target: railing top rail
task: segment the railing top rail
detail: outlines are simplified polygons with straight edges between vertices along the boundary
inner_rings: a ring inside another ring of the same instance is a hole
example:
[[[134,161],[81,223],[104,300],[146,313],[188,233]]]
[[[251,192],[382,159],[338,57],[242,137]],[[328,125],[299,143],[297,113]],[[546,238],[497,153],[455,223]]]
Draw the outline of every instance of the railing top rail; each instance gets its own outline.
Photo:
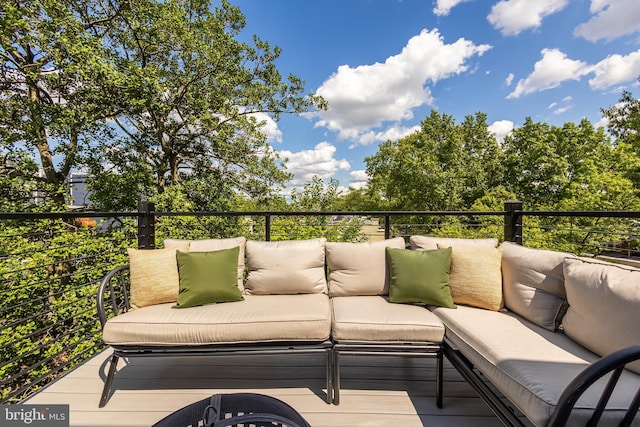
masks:
[[[640,218],[640,211],[516,211],[512,212],[517,215],[528,216],[538,216],[575,217],[607,217],[618,218],[622,217],[629,218]]]
[[[98,212],[84,211],[82,212],[0,212],[0,220],[6,220],[17,219],[21,220],[34,219],[50,219],[73,218],[85,218],[89,217],[94,218],[134,217],[138,217],[146,214],[145,213],[136,211],[130,212]]]
[[[169,212],[151,211],[150,214],[157,216],[249,216],[264,216],[268,215],[275,216],[353,216],[357,215],[364,216],[383,216],[387,215],[398,216],[442,216],[446,215],[455,216],[469,215],[490,216],[505,215],[505,211],[252,211],[240,212],[236,211],[228,212]]]
[[[480,216],[503,216],[509,213],[504,211],[417,211],[410,211],[213,211],[179,212],[153,211],[146,212],[140,211],[102,212],[87,211],[77,212],[0,212],[0,220],[17,219],[21,220],[34,219],[51,219],[84,218],[88,217],[95,218],[136,217],[150,215],[158,217],[165,216],[357,216]],[[514,210],[510,214],[522,216],[531,216],[546,217],[550,216],[561,217],[581,217],[640,218],[640,211],[536,211]]]

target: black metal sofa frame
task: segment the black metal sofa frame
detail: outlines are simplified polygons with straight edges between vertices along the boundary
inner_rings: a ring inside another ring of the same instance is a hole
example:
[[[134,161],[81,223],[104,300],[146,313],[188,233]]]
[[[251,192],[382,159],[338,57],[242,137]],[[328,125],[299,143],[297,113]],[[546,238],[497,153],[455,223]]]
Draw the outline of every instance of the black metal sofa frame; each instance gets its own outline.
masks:
[[[338,405],[340,401],[340,386],[341,382],[340,371],[340,361],[342,356],[392,356],[436,358],[437,362],[436,373],[436,406],[442,409],[443,401],[443,349],[441,344],[437,343],[413,342],[400,343],[374,342],[335,341],[333,345],[333,358],[334,362],[332,371],[334,376],[332,381],[334,389],[333,394],[333,404]]]
[[[640,359],[640,345],[620,350],[600,359],[586,368],[565,388],[549,421],[548,427],[558,427],[565,426],[578,399],[590,386],[603,377],[610,376],[607,384],[587,426],[597,426],[602,414],[626,364]],[[443,346],[445,356],[475,390],[505,426],[511,426],[524,427],[525,425],[518,417],[506,401],[500,397],[486,381],[469,360],[445,338]],[[631,426],[640,406],[640,386],[620,426]]]

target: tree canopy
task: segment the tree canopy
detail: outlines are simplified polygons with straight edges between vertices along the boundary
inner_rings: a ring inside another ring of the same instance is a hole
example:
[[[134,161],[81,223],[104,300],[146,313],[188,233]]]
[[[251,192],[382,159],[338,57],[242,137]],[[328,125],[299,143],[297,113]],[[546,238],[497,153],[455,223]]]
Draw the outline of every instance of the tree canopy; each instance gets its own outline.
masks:
[[[374,193],[379,192],[388,203],[390,209],[407,210],[456,210],[471,204],[501,181],[502,173],[502,152],[494,137],[489,133],[485,114],[477,112],[475,116],[467,116],[462,124],[458,125],[451,116],[433,111],[423,122],[419,131],[397,141],[387,141],[380,146],[376,154],[365,159],[370,180],[370,188]]]
[[[637,134],[632,112],[624,116],[628,119],[611,124],[619,129],[618,134],[623,136],[614,143],[602,128],[596,128],[585,118],[578,125],[570,122],[560,127],[534,121],[529,118],[499,145],[494,136],[489,133],[484,113],[476,113],[475,117],[467,116],[462,124],[456,124],[451,116],[433,111],[422,123],[421,131],[396,141],[388,141],[382,144],[376,154],[366,159],[368,173],[371,177],[368,193],[379,195],[391,208],[403,210],[465,210],[485,205],[496,195],[509,195],[525,201],[528,209],[629,210],[639,208],[637,172],[640,168],[640,160],[631,141]],[[626,111],[632,111],[637,102],[625,94]],[[493,209],[501,209],[492,202]]]
[[[3,175],[60,186],[73,168],[90,170],[93,200],[103,209],[133,208],[139,199],[161,194],[170,186],[177,185],[203,209],[218,206],[235,191],[254,198],[269,195],[289,177],[277,156],[267,143],[262,127],[267,119],[277,121],[282,113],[298,113],[325,106],[324,99],[311,95],[303,95],[304,81],[293,75],[283,78],[275,64],[281,50],[254,36],[253,46],[236,40],[246,23],[240,9],[223,0],[215,8],[207,0],[125,0],[85,1],[57,0],[49,2],[17,2],[7,5],[0,17],[0,56],[3,60],[0,87],[0,130]],[[44,173],[41,177],[33,172],[39,166]],[[218,194],[214,201],[209,194]]]

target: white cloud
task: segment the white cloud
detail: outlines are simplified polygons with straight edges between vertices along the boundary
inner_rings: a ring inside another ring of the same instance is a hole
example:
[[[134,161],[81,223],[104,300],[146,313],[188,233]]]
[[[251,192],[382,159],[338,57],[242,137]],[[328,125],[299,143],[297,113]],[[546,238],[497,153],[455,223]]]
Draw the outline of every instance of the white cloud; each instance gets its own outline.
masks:
[[[570,96],[565,96],[561,101],[557,102],[552,102],[547,108],[554,111],[552,112],[557,115],[561,114],[573,108],[573,106],[571,103],[574,99]]]
[[[253,113],[249,115],[255,117],[258,123],[264,122],[261,128],[262,133],[266,135],[269,142],[282,142],[282,131],[278,127],[277,123],[268,114],[261,112]]]
[[[553,111],[554,114],[559,115],[566,112],[566,111],[570,110],[573,106],[569,105],[570,106],[566,106],[558,108]]]
[[[349,188],[360,189],[364,188],[368,185],[369,176],[367,175],[365,170],[359,170],[350,172],[350,181],[348,185]]]
[[[438,30],[423,30],[420,34],[411,38],[399,54],[388,58],[385,62],[359,66],[354,68],[343,64],[316,92],[329,102],[329,110],[316,113],[320,120],[316,123],[316,127],[324,127],[339,133],[339,138],[358,141],[362,135],[386,121],[399,122],[413,118],[413,108],[434,102],[427,83],[435,83],[441,80],[466,71],[468,59],[475,55],[481,55],[492,47],[488,45],[477,45],[462,38],[451,44],[445,44]]]
[[[515,77],[513,73],[509,73],[509,74],[505,80],[507,87],[511,86],[512,83],[514,78]]]
[[[514,122],[507,120],[499,120],[491,124],[488,128],[490,132],[494,134],[498,142],[502,143],[505,137],[511,134],[514,128]]]
[[[596,76],[589,80],[589,84],[592,89],[599,90],[605,89],[618,84],[627,82],[636,79],[640,72],[640,50],[625,56],[617,54],[611,55],[593,66],[593,71]]]
[[[380,132],[369,131],[359,134],[357,138],[350,148],[360,145],[369,145],[375,142],[383,142],[389,140],[395,141],[405,137],[418,131],[422,128],[418,125],[409,128],[401,126],[394,126],[387,128]]]
[[[451,9],[461,3],[466,2],[471,0],[437,0],[436,5],[437,6],[433,9],[433,13],[438,16],[444,16],[449,15]]]
[[[574,34],[593,42],[603,39],[609,41],[624,35],[631,34],[640,31],[640,8],[637,0],[592,0],[590,10],[595,16],[585,23],[581,24],[575,29]]]
[[[524,95],[535,92],[550,89],[557,87],[563,82],[567,80],[579,80],[583,75],[588,74],[591,70],[591,66],[584,62],[570,59],[562,52],[557,49],[543,49],[541,53],[542,57],[534,66],[534,71],[527,78],[519,80],[514,91],[507,96],[508,99],[517,98]]]
[[[368,181],[369,177],[365,170],[358,170],[350,172],[350,174],[352,181]]]
[[[544,17],[558,12],[564,8],[569,3],[568,0],[501,0],[493,6],[490,13],[487,17],[488,21],[505,36],[516,35],[527,29],[540,27]]]
[[[346,159],[335,159],[336,147],[327,142],[321,142],[312,149],[293,152],[286,150],[279,151],[281,158],[287,158],[287,170],[295,175],[291,184],[294,186],[300,186],[312,179],[314,175],[324,179],[332,177],[338,170],[347,171],[352,167]]]
[[[569,59],[565,54],[557,49],[545,49],[541,51],[542,57],[534,66],[534,70],[527,78],[519,80],[516,88],[506,97],[509,99],[518,98],[524,95],[557,87],[566,80],[579,80],[586,75],[595,75],[588,81],[592,90],[603,90],[613,87],[619,92],[627,82],[634,81],[640,73],[640,49],[625,56],[614,54],[593,65],[582,61]],[[572,101],[572,97],[566,97],[562,101],[566,103]]]

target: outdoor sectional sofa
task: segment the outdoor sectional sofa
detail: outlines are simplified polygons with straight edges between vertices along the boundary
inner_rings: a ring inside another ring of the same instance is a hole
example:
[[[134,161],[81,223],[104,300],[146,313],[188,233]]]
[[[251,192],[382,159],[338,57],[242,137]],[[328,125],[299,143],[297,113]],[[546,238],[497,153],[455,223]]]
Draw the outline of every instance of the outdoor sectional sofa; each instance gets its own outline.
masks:
[[[410,251],[402,238],[366,243],[340,243],[317,239],[298,241],[258,242],[240,238],[185,241],[167,239],[162,250],[129,250],[130,265],[113,269],[102,281],[98,295],[98,310],[105,343],[114,350],[100,403],[101,408],[108,401],[119,357],[183,355],[321,353],[326,359],[327,403],[340,403],[340,358],[351,355],[400,355],[436,358],[436,404],[442,407],[444,353],[505,424],[522,424],[512,406],[536,425],[581,425],[593,415],[603,388],[602,379],[589,389],[590,383],[612,369],[620,378],[601,418],[606,425],[617,425],[630,407],[627,425],[640,425],[637,409],[640,399],[640,270],[576,257],[570,254],[532,249],[505,242],[497,249],[497,239],[448,239],[412,235]],[[217,283],[215,292],[201,285],[207,278]]]

